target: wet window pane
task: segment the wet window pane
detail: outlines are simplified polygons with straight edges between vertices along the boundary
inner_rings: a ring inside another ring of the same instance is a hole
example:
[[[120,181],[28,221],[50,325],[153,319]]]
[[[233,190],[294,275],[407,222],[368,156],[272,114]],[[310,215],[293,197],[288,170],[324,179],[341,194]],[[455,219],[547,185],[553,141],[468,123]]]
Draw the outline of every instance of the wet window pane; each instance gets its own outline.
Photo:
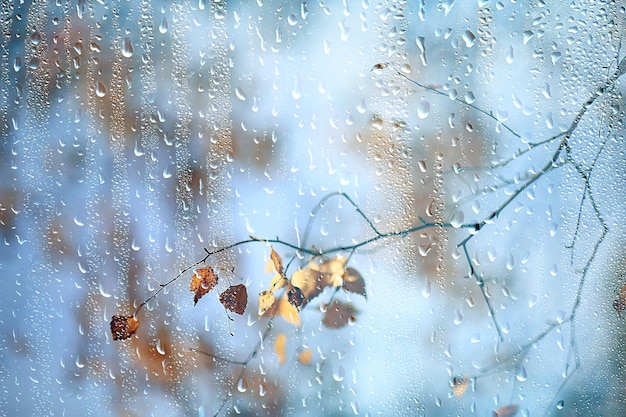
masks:
[[[9,415],[368,415],[623,415],[625,411],[623,360],[626,300],[624,135],[626,62],[622,48],[626,10],[619,2],[414,1],[275,2],[269,1],[131,1],[25,2],[1,6],[0,106],[2,145],[0,196],[2,296],[1,404]]]

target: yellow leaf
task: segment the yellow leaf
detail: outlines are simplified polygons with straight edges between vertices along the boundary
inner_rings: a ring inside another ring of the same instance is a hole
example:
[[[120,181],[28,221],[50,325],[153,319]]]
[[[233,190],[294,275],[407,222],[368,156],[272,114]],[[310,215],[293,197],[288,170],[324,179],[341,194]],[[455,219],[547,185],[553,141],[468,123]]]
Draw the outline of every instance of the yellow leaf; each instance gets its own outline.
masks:
[[[324,278],[325,286],[329,286],[338,287],[343,284],[343,277],[345,273],[345,266],[347,258],[339,256],[325,261],[320,265],[320,272],[324,273]]]
[[[306,365],[310,365],[312,361],[312,359],[313,353],[311,349],[307,349],[303,351],[298,355],[298,361],[303,364]]]
[[[283,317],[286,321],[300,327],[301,322],[298,310],[296,307],[289,303],[287,297],[282,297],[278,303],[278,314]]]
[[[259,308],[259,316],[263,315],[266,311],[272,307],[276,301],[276,299],[272,291],[264,291],[259,294],[258,306]]]
[[[283,275],[277,274],[273,277],[273,278],[270,284],[270,291],[274,291],[283,287],[287,282],[287,281]]]
[[[287,339],[286,335],[281,333],[277,336],[275,341],[274,344],[274,348],[278,358],[279,365],[282,365],[286,360],[286,349]]]
[[[300,289],[304,298],[302,308],[309,301],[314,298],[322,292],[325,286],[323,280],[324,275],[318,271],[310,268],[306,268],[295,271],[292,275],[290,282],[292,286]]]
[[[452,390],[454,395],[458,398],[462,396],[465,393],[469,386],[469,378],[466,376],[457,376],[452,379]]]

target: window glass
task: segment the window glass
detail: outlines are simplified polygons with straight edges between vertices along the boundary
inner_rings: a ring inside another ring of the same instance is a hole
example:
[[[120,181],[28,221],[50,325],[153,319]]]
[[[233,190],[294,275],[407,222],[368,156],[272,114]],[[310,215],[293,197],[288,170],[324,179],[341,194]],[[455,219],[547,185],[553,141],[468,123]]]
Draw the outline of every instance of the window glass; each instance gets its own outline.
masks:
[[[426,415],[623,415],[625,411],[623,349],[626,302],[624,134],[624,53],[621,48],[626,10],[619,2],[493,1],[172,1],[65,1],[4,3],[1,7],[0,107],[1,133],[0,229],[4,244],[0,259],[4,286],[1,296],[1,402],[9,415]]]

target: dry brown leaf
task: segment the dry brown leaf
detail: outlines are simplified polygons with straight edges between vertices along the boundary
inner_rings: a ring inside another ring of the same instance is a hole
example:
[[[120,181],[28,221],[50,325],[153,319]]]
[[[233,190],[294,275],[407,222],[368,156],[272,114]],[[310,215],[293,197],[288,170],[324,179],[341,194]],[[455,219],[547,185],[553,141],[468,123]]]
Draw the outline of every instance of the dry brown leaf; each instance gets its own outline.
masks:
[[[294,286],[290,286],[287,292],[287,298],[290,304],[297,308],[299,311],[302,307],[305,299],[305,297],[303,293],[300,288]]]
[[[244,312],[247,305],[247,290],[244,284],[241,284],[231,286],[220,295],[220,302],[229,310],[242,316]]]
[[[139,321],[135,317],[131,316],[114,315],[110,323],[111,331],[114,340],[124,340],[129,338],[136,332],[139,327]]]
[[[355,321],[355,316],[358,312],[352,304],[348,303],[343,303],[335,299],[330,305],[326,307],[326,311],[322,323],[329,328],[340,328],[351,322]]]
[[[283,266],[281,257],[279,256],[275,250],[271,247],[270,257],[272,261],[274,266],[274,270],[279,274],[282,275],[283,273]]]
[[[462,396],[465,393],[469,386],[469,378],[466,376],[457,376],[452,379],[452,390],[454,395],[458,398]]]
[[[264,291],[259,294],[258,307],[258,312],[259,316],[265,314],[268,310],[274,306],[276,299],[272,291]]]
[[[274,348],[276,352],[278,359],[279,365],[282,365],[286,360],[286,349],[287,339],[286,335],[281,333],[277,336],[275,341],[274,344]]]
[[[303,351],[298,355],[298,360],[301,364],[306,365],[310,365],[312,361],[313,353],[311,349],[307,349]]]
[[[361,274],[354,268],[349,267],[345,269],[343,277],[343,290],[354,293],[359,294],[367,298],[365,287],[365,282]]]
[[[213,289],[217,285],[218,281],[218,277],[214,270],[210,266],[206,266],[208,267],[201,268],[194,271],[190,285],[190,291],[195,292],[194,299],[194,305],[196,305],[199,299]]]

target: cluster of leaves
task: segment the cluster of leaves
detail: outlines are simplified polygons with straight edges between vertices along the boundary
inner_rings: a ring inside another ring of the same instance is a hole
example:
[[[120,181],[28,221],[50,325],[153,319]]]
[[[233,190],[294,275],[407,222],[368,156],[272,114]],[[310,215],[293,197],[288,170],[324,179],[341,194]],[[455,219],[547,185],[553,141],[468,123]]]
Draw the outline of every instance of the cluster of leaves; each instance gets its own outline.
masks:
[[[340,256],[328,259],[321,257],[315,257],[309,261],[308,265],[293,272],[288,280],[281,258],[272,247],[266,272],[275,272],[268,289],[259,294],[259,316],[281,316],[287,321],[297,326],[301,324],[299,313],[306,305],[323,292],[327,288],[342,289],[346,291],[366,296],[364,279],[358,271],[350,267],[346,267],[347,258]],[[323,325],[332,328],[340,328],[353,321],[357,310],[351,303],[345,303],[334,299],[330,306],[324,304],[321,308],[324,312]],[[283,291],[280,296],[275,295],[278,291]]]
[[[269,289],[260,293],[258,303],[258,317],[268,317],[281,316],[287,321],[297,326],[301,324],[299,313],[308,303],[319,295],[327,288],[332,288],[366,296],[364,279],[358,271],[350,267],[346,267],[347,258],[340,256],[328,259],[321,256],[312,257],[307,266],[293,272],[290,278],[287,278],[282,259],[272,247],[266,272],[275,272]],[[322,305],[321,310],[325,313],[321,323],[330,328],[340,328],[354,321],[357,310],[352,304],[333,299],[330,305]],[[194,305],[217,286],[220,277],[212,266],[204,266],[193,271],[189,289],[194,293]],[[243,284],[231,285],[218,297],[226,310],[243,316],[248,303],[247,287]],[[114,340],[124,340],[129,338],[139,329],[139,322],[136,317],[139,309],[131,316],[115,315],[110,323],[111,331]],[[156,293],[142,304],[155,297]],[[180,275],[168,283],[174,282]]]

